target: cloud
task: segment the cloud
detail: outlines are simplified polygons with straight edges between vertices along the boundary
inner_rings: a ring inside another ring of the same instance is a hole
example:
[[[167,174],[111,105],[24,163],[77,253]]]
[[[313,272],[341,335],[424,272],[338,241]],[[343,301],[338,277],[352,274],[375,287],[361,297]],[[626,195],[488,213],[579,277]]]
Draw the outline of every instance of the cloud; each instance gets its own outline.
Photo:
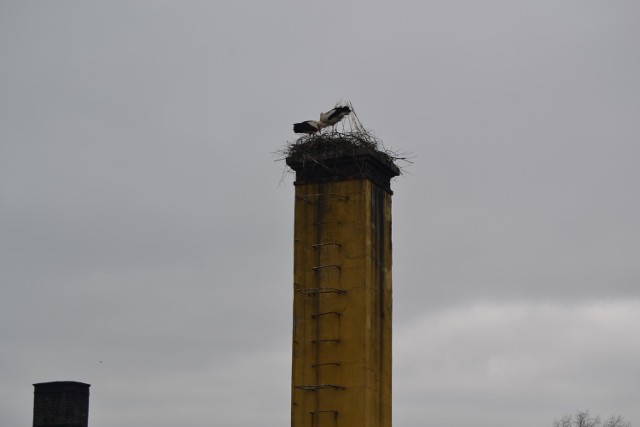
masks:
[[[395,347],[395,413],[402,424],[421,415],[435,424],[459,425],[473,418],[477,425],[488,426],[516,417],[519,425],[546,425],[556,416],[583,408],[607,415],[625,408],[630,419],[638,417],[630,405],[640,380],[636,374],[640,357],[640,345],[634,338],[640,331],[640,300],[567,304],[547,303],[482,303],[455,306],[432,311],[396,330]],[[539,408],[536,414],[531,414],[532,408]],[[456,402],[453,412],[451,402]]]

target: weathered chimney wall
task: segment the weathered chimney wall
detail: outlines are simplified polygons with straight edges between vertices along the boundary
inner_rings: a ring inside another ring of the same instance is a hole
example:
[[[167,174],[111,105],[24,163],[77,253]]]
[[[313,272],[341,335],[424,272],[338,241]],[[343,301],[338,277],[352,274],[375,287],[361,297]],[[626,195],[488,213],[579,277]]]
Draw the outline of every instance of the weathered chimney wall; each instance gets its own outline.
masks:
[[[313,161],[288,157],[287,164],[296,172],[295,193],[292,374],[291,426],[296,427],[391,427],[392,423],[392,290],[391,195],[390,180],[400,172],[384,155],[374,151],[357,149],[340,156],[330,153],[315,155]]]
[[[58,381],[56,382],[50,382],[34,384],[34,396],[33,427],[88,427],[89,397],[89,384],[71,381]]]

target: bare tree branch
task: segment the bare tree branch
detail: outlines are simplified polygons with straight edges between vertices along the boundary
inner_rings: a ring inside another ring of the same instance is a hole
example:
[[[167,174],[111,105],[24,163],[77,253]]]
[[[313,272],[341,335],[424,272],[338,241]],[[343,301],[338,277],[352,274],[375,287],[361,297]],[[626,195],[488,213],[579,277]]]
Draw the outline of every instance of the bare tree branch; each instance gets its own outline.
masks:
[[[571,415],[564,415],[559,419],[555,419],[552,424],[552,427],[632,427],[631,423],[619,415],[613,415],[606,420],[603,424],[599,415],[592,416],[589,410],[585,410],[583,411],[579,411]]]
[[[625,420],[622,416],[618,415],[616,416],[612,415],[604,424],[603,427],[631,427],[631,423]]]

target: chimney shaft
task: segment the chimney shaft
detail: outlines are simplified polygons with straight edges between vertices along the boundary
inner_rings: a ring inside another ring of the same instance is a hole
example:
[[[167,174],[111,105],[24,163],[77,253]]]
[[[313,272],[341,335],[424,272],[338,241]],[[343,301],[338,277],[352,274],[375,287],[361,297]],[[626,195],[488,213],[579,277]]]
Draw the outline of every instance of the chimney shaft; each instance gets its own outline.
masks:
[[[399,170],[380,153],[370,150],[355,150],[347,155],[328,153],[309,160],[289,157],[286,162],[296,173],[295,189],[293,346],[292,369],[292,427],[333,427],[348,426],[391,427],[391,323],[392,319],[391,258],[391,198],[390,179],[399,174]]]
[[[88,427],[89,395],[89,384],[71,381],[58,381],[56,382],[50,382],[34,384],[34,396],[33,427]]]

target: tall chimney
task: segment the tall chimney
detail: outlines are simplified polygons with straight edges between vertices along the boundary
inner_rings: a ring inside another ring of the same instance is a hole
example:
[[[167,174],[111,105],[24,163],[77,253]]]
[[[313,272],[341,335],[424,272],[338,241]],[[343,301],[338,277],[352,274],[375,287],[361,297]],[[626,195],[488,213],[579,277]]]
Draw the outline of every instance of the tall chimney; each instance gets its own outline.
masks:
[[[329,151],[309,161],[292,156],[287,158],[287,164],[296,172],[295,191],[293,337],[292,374],[292,427],[391,427],[391,345],[392,317],[391,178],[399,175],[399,169],[382,153],[369,149],[355,149],[344,155]]]
[[[34,384],[34,398],[33,427],[88,427],[89,397],[89,384],[71,381],[59,381]]]

